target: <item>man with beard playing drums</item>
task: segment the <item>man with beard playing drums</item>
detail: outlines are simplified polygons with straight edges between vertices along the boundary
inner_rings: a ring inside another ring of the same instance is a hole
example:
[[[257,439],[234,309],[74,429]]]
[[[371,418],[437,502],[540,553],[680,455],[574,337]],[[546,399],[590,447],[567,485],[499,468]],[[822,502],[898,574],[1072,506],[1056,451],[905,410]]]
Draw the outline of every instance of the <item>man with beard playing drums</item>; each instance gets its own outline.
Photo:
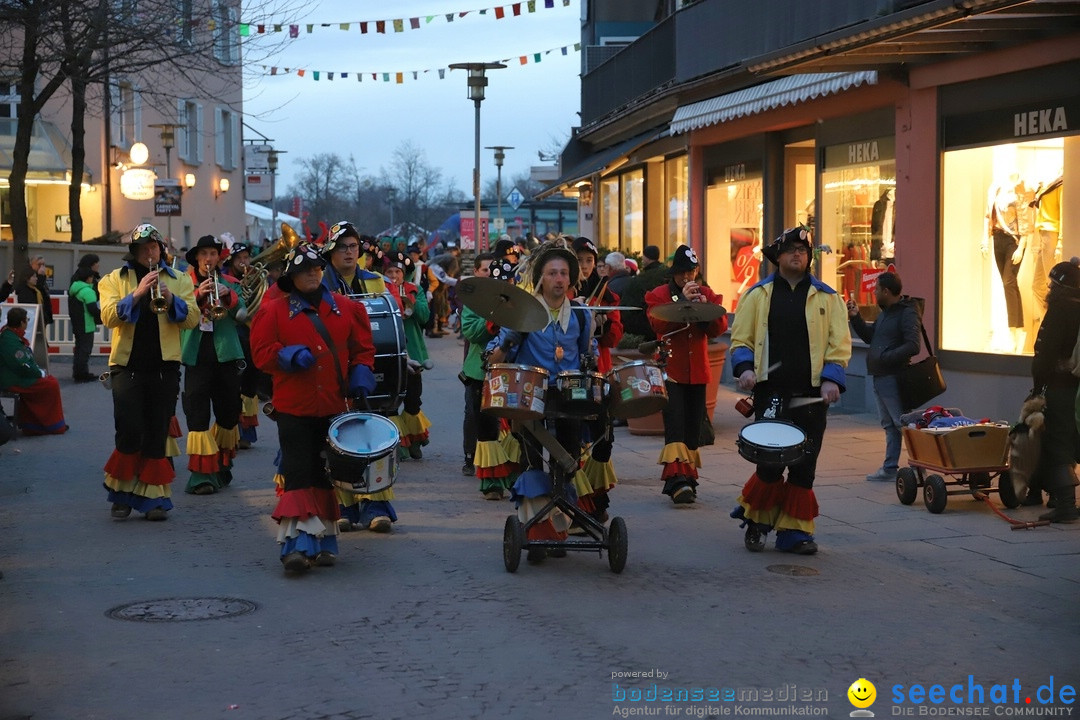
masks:
[[[670,496],[674,504],[692,504],[696,498],[697,470],[701,465],[698,449],[702,423],[706,410],[705,388],[710,378],[707,350],[708,339],[717,337],[727,329],[726,314],[707,322],[679,323],[655,318],[650,311],[650,323],[658,337],[670,333],[666,388],[669,400],[663,411],[665,442],[658,464],[662,465],[663,494]],[[723,298],[695,280],[699,267],[697,255],[690,247],[681,244],[675,251],[667,283],[648,292],[645,297],[648,310],[671,303],[707,303],[720,306]]]
[[[778,269],[748,290],[740,299],[731,334],[731,357],[739,388],[753,392],[755,419],[783,420],[795,424],[805,435],[805,453],[800,461],[786,463],[788,474],[784,483],[784,463],[759,463],[743,489],[732,517],[741,521],[745,529],[744,545],[752,552],[763,551],[767,532],[777,529],[776,548],[781,551],[808,555],[818,552],[814,534],[818,505],[813,489],[816,464],[826,426],[827,405],[838,401],[846,383],[845,368],[852,352],[845,304],[836,291],[809,273],[813,249],[810,231],[803,226],[787,230],[762,252]]]
[[[581,420],[570,416],[558,417],[549,410],[558,408],[553,379],[562,371],[581,372],[584,359],[595,357],[595,344],[592,339],[591,313],[575,310],[569,295],[578,282],[578,264],[576,254],[556,240],[542,246],[531,256],[527,272],[536,296],[547,310],[548,322],[541,330],[525,333],[503,327],[489,345],[489,364],[509,362],[543,369],[548,375],[549,386],[545,395],[546,422],[562,448],[574,459],[580,456]],[[525,523],[547,505],[552,493],[551,477],[544,471],[543,447],[531,433],[522,433],[523,461],[527,468],[519,477],[512,490],[520,521]],[[548,517],[530,527],[527,532],[527,540],[565,540],[570,524],[567,514],[555,508]],[[592,491],[580,469],[571,479],[579,497]],[[548,553],[543,547],[530,547],[526,558],[531,562],[540,562]]]
[[[277,282],[288,295],[265,301],[254,319],[251,335],[253,357],[260,368],[272,375],[284,490],[272,515],[279,525],[280,557],[286,572],[303,572],[312,565],[333,566],[338,550],[337,533],[340,510],[323,455],[332,418],[347,410],[346,396],[363,396],[376,388],[372,367],[375,354],[367,312],[361,303],[330,292],[322,285],[324,260],[314,246],[302,242],[288,254],[285,274]]]

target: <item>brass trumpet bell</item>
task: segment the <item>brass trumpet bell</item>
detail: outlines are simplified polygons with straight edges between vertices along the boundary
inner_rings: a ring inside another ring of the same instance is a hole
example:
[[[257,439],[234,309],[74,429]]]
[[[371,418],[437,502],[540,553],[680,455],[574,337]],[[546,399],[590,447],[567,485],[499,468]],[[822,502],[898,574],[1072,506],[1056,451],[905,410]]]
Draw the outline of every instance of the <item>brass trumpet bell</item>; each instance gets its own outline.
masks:
[[[297,232],[288,223],[281,223],[281,231],[282,235],[271,247],[257,255],[247,273],[240,279],[241,295],[246,307],[237,313],[238,322],[244,322],[258,310],[263,296],[268,288],[267,273],[267,267],[284,259],[289,252],[298,245],[301,239]]]

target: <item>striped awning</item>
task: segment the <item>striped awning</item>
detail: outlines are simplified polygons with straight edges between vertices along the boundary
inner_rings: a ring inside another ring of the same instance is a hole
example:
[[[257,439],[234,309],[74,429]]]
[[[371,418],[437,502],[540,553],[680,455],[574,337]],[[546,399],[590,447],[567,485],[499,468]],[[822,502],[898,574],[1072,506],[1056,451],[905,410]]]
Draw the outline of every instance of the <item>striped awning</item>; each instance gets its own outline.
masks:
[[[862,85],[872,85],[877,83],[878,77],[876,70],[842,73],[818,73],[794,75],[720,96],[677,108],[669,129],[673,134],[686,132],[789,105],[844,91]]]

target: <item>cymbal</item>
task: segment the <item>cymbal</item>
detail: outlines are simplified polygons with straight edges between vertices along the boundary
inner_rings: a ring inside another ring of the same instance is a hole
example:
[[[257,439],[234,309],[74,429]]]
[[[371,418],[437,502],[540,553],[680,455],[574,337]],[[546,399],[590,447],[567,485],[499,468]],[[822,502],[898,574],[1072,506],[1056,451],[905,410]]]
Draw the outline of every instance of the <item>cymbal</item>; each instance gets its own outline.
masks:
[[[531,332],[543,329],[549,321],[549,315],[545,306],[536,298],[527,292],[503,280],[478,277],[469,277],[460,281],[456,286],[456,292],[464,305],[486,319],[500,326],[523,332]]]
[[[711,321],[726,315],[727,311],[723,306],[717,304],[684,301],[660,305],[649,309],[649,315],[660,320],[677,323],[687,323]]]

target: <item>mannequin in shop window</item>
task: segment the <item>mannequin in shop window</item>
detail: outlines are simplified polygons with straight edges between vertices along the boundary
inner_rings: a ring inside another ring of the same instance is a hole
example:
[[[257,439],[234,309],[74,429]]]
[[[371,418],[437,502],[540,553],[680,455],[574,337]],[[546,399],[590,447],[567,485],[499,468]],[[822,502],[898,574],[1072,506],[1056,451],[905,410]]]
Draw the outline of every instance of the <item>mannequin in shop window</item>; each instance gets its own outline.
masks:
[[[1030,209],[1022,200],[1026,189],[1018,174],[1014,173],[1007,180],[993,185],[988,192],[988,208],[986,216],[985,231],[981,246],[983,254],[989,253],[992,245],[995,262],[1002,282],[1008,322],[1014,350],[1022,351],[1026,338],[1024,327],[1023,310],[1019,286],[1017,279],[1020,263],[1023,259],[1027,236],[1022,229],[1030,229],[1031,223],[1024,215],[1030,215]]]
[[[1041,183],[1036,189],[1030,205],[1034,212],[1035,231],[1032,235],[1031,246],[1034,264],[1032,289],[1035,300],[1033,311],[1036,316],[1035,326],[1039,325],[1047,310],[1048,286],[1044,279],[1055,261],[1061,240],[1061,208],[1063,185],[1063,174],[1059,172],[1057,178],[1048,183]]]
[[[887,188],[873,206],[871,220],[871,242],[870,259],[891,262],[894,256],[895,204],[895,192],[893,188]]]

